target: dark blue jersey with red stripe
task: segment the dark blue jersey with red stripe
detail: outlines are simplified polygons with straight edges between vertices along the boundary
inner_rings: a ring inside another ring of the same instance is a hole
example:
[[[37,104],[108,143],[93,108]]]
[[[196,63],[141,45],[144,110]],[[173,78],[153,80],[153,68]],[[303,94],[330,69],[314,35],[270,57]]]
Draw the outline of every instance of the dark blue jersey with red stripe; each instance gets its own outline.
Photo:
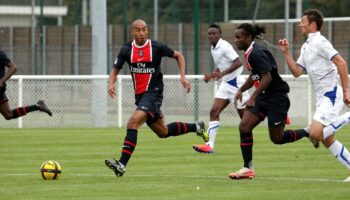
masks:
[[[0,78],[2,78],[5,74],[5,68],[10,62],[11,64],[11,61],[6,55],[3,51],[0,50]]]
[[[134,42],[129,42],[123,45],[114,63],[114,68],[118,69],[122,69],[124,63],[127,62],[129,66],[133,81],[133,85],[135,90],[136,95],[142,94],[150,90],[156,90],[163,91],[163,74],[161,73],[160,66],[162,57],[174,57],[174,50],[163,44],[159,42],[148,39],[144,45],[139,46]]]
[[[245,54],[246,66],[250,74],[250,76],[254,82],[255,87],[259,87],[259,82],[261,79],[263,73],[270,72],[272,80],[264,92],[265,93],[272,93],[276,92],[289,93],[289,87],[287,83],[282,79],[278,72],[277,64],[275,60],[270,52],[267,48],[259,44],[253,43],[247,50]]]

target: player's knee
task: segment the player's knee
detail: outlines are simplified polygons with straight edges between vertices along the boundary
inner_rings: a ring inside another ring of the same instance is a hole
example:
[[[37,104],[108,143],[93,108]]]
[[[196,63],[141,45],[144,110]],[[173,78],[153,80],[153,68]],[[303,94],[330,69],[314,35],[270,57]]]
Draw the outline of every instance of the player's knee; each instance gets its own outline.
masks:
[[[219,109],[213,108],[210,110],[210,117],[213,118],[218,118],[218,117],[220,113]]]
[[[310,132],[310,136],[309,137],[314,140],[321,141],[323,140],[323,136],[324,135],[313,132]]]
[[[283,144],[283,139],[282,138],[278,138],[272,137],[273,138],[270,137],[271,142],[277,145],[279,145]]]
[[[252,131],[249,125],[248,127],[248,124],[242,123],[241,123],[239,125],[239,129],[241,133],[245,133],[250,132]]]
[[[10,114],[6,113],[4,113],[2,114],[5,119],[7,120],[11,120],[12,118],[12,113]]]
[[[169,136],[166,134],[158,134],[157,132],[157,136],[161,139],[167,138]]]

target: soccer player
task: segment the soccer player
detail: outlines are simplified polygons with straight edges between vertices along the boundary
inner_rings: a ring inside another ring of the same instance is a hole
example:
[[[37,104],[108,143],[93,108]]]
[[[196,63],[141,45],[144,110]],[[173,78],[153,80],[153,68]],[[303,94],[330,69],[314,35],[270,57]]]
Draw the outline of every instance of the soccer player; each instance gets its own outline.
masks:
[[[26,115],[27,113],[39,110],[39,111],[47,113],[50,116],[52,116],[52,113],[43,100],[39,100],[36,104],[24,107],[19,107],[12,110],[10,108],[8,101],[9,101],[7,97],[5,92],[6,90],[6,82],[12,75],[16,73],[17,69],[15,64],[10,60],[4,52],[0,50],[0,111],[3,117],[7,120],[9,120],[17,118]],[[4,68],[8,68],[7,70]]]
[[[136,109],[132,114],[127,124],[126,135],[122,149],[120,160],[105,160],[105,164],[114,171],[117,176],[122,176],[125,172],[127,164],[137,144],[137,136],[139,127],[145,123],[161,138],[165,138],[173,136],[179,136],[191,132],[195,132],[199,136],[203,138],[206,143],[208,140],[208,135],[205,131],[204,122],[200,121],[195,123],[191,123],[175,122],[165,125],[164,119],[160,109],[163,99],[163,75],[160,70],[160,65],[162,57],[169,57],[175,59],[178,63],[180,74],[180,82],[188,93],[191,88],[190,82],[185,77],[185,61],[182,54],[157,41],[152,40],[148,38],[148,27],[145,21],[138,19],[131,24],[131,33],[134,40],[123,45],[115,61],[114,66],[110,73],[109,78],[108,92],[111,97],[115,97],[115,84],[117,77],[125,62],[128,63],[132,77],[135,93]]]
[[[280,77],[276,63],[270,51],[262,45],[254,42],[256,37],[262,39],[261,33],[265,33],[265,28],[257,25],[245,23],[238,26],[235,32],[235,43],[238,49],[245,51],[245,58],[247,70],[249,71],[249,76],[243,85],[239,88],[235,97],[235,102],[242,99],[242,93],[247,90],[255,86],[255,90],[245,104],[247,109],[244,113],[241,121],[239,125],[241,151],[244,163],[244,167],[233,173],[228,174],[231,179],[255,178],[255,172],[253,168],[252,158],[253,136],[252,132],[255,127],[267,117],[270,140],[275,144],[282,144],[294,142],[304,137],[308,137],[310,134],[303,132],[297,132],[289,130],[284,131],[288,112],[290,105],[290,101],[288,96],[289,90],[288,84]]]
[[[309,129],[301,129],[295,131],[304,132],[309,132],[311,138],[322,142],[325,147],[345,166],[350,170],[350,155],[346,147],[337,140],[335,138],[333,133],[350,121],[350,111],[338,117],[339,113],[345,104],[349,106],[350,100],[348,85],[348,76],[347,65],[344,59],[332,45],[320,32],[323,22],[323,15],[318,9],[307,9],[303,14],[299,27],[302,34],[308,38],[302,46],[299,58],[295,61],[289,51],[289,42],[285,39],[279,40],[279,47],[288,65],[289,69],[294,77],[298,77],[306,71],[308,75],[316,97],[316,110]],[[343,181],[350,182],[350,176]],[[341,86],[338,82],[338,74],[339,74]]]
[[[241,61],[238,55],[230,43],[222,39],[221,34],[221,27],[215,24],[213,24],[208,27],[208,37],[209,41],[212,45],[211,48],[211,52],[216,68],[212,73],[204,75],[204,81],[207,82],[211,80],[221,80],[219,88],[215,96],[214,102],[210,111],[210,118],[209,125],[207,131],[209,136],[209,140],[206,144],[202,145],[194,145],[193,147],[196,151],[204,153],[213,153],[215,139],[220,126],[220,114],[234,98],[235,95],[239,87],[245,82],[244,78],[240,76],[243,70],[243,66]],[[244,103],[249,97],[248,91],[243,93],[242,101],[237,102],[237,111],[240,117],[241,118],[245,109]]]

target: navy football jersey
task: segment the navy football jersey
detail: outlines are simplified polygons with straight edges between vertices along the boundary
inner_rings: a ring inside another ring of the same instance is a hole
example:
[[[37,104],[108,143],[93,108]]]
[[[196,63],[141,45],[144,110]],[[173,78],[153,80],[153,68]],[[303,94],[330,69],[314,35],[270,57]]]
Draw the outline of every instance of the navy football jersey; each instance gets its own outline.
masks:
[[[160,66],[162,57],[174,57],[174,50],[163,44],[159,42],[148,39],[144,45],[140,46],[136,45],[134,41],[133,42],[129,42],[123,45],[114,63],[114,68],[118,69],[122,68],[124,63],[127,62],[129,66],[132,77],[134,89],[136,95],[144,93],[150,90],[158,90],[163,91],[163,74],[161,73]]]
[[[257,87],[261,78],[261,74],[268,72],[271,74],[272,80],[264,92],[267,94],[275,92],[279,92],[288,93],[289,91],[289,87],[287,83],[282,79],[278,73],[277,65],[275,60],[270,52],[267,48],[259,44],[254,43],[250,48],[248,48],[245,54],[246,62],[246,66],[254,82],[255,87]]]
[[[0,78],[2,78],[5,74],[5,70],[6,64],[7,66],[10,62],[11,64],[11,61],[6,55],[3,51],[0,50]]]

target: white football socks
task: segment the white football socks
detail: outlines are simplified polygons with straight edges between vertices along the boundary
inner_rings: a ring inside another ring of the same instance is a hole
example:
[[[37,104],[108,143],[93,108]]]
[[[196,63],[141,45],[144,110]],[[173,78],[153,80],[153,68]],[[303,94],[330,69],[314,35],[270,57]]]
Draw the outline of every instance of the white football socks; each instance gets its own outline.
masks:
[[[350,169],[350,154],[346,147],[343,145],[337,140],[328,148],[335,157],[344,165],[349,169]]]
[[[350,112],[347,112],[342,115],[337,117],[336,121],[335,122],[330,124],[323,129],[323,139],[325,139],[327,138],[335,132],[339,130],[341,128],[346,124],[350,122]]]
[[[209,140],[206,144],[210,146],[212,148],[214,148],[215,139],[219,128],[220,126],[220,122],[218,121],[211,121],[210,120],[208,129],[207,131],[209,136]]]

